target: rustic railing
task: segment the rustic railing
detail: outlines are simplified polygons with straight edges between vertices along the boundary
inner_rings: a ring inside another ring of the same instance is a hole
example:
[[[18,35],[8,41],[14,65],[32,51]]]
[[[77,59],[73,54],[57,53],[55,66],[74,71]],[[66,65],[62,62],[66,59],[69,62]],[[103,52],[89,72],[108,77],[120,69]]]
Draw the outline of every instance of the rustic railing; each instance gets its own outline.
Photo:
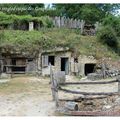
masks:
[[[59,100],[62,101],[64,100],[62,99],[59,99],[58,96],[58,91],[62,91],[68,93],[75,94],[84,95],[88,97],[88,98],[89,99],[93,99],[97,97],[91,97],[92,96],[96,95],[100,97],[98,97],[99,99],[102,95],[102,98],[107,96],[116,95],[120,94],[120,80],[119,78],[115,80],[110,81],[106,81],[98,82],[100,81],[96,82],[66,82],[63,84],[59,84],[57,80],[55,79],[54,78],[54,74],[52,70],[52,67],[50,67],[51,69],[50,68],[51,73],[50,71],[51,75],[50,73],[51,79],[51,86],[53,99],[56,103],[56,106],[59,106]],[[70,90],[67,89],[62,87],[62,86],[69,85],[84,85],[88,84],[86,85],[95,84],[109,84],[112,83],[118,83],[118,91],[116,92],[85,92]],[[70,101],[78,100],[83,97],[78,97],[78,98],[71,100]],[[67,100],[64,99],[65,101],[69,101],[70,100],[65,99]],[[89,97],[87,96],[91,96]]]

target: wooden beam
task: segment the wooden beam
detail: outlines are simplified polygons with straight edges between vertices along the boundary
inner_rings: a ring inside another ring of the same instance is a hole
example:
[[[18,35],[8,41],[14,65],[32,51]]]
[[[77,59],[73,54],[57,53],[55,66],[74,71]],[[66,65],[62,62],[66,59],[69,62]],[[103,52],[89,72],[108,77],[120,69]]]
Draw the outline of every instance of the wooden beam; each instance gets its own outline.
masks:
[[[98,93],[94,92],[82,92],[70,90],[59,87],[59,90],[63,91],[67,93],[76,94],[89,95],[117,95],[119,93],[117,92],[107,92],[109,93],[101,92]]]
[[[70,99],[59,99],[59,101],[74,101],[78,102],[82,100],[89,100],[98,99],[102,99],[107,97],[109,96],[105,95],[103,96],[97,96],[95,97],[91,96],[87,97],[83,97],[81,96],[76,98]]]
[[[60,85],[74,85],[87,84],[106,84],[118,82],[118,80],[111,80],[113,81],[108,81],[96,82],[66,82],[63,84]]]

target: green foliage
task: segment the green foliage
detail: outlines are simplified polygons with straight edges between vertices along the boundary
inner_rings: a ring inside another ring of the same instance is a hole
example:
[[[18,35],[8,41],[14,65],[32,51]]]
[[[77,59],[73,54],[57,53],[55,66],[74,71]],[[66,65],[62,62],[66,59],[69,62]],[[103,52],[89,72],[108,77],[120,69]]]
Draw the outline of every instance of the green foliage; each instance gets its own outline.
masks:
[[[53,27],[53,23],[52,19],[48,16],[43,16],[41,17],[40,18],[41,22],[42,21],[44,27],[50,28]]]
[[[63,16],[73,18],[82,19],[87,21],[85,22],[91,23],[95,23],[96,21],[100,21],[107,15],[112,14],[116,12],[116,10],[120,9],[120,4],[54,4],[54,8],[55,7],[58,14],[58,16]]]
[[[12,15],[12,19],[15,21],[20,22],[28,22],[32,21],[32,16],[28,15],[24,15],[20,16],[16,15]]]
[[[108,25],[112,27],[112,29],[114,29],[118,37],[119,36],[120,38],[120,17],[112,16],[114,15],[108,15],[110,16],[106,16],[103,20],[102,24],[103,26],[107,26]]]
[[[0,12],[0,25],[6,24],[10,24],[13,23],[13,20],[11,15],[7,15],[4,13]]]
[[[1,33],[3,37],[1,37],[0,48],[4,48],[5,50],[9,52],[11,51],[15,52],[14,51],[26,52],[30,54],[35,55],[42,51],[42,50],[53,49],[57,47],[69,47],[75,54],[84,55],[92,55],[97,58],[104,57],[109,57],[117,59],[119,59],[119,56],[111,49],[110,49],[105,45],[98,41],[97,40],[95,36],[81,36],[76,30],[64,29],[59,29],[55,28],[43,29],[43,28],[39,31],[28,31],[10,30],[5,30],[0,32]]]
[[[101,21],[100,20],[102,16],[101,12],[102,14],[102,11],[99,11],[101,10],[97,8],[97,5],[96,7],[93,3],[93,5],[89,4],[85,4],[87,5],[82,6],[81,11],[81,15],[82,17],[81,18],[87,22],[85,23],[91,23],[89,24],[94,23],[97,21]]]
[[[108,46],[112,48],[116,51],[118,47],[118,40],[116,35],[114,29],[113,29],[109,26],[104,26],[106,27],[102,27],[99,31],[97,35],[99,40],[100,40],[100,42],[104,43],[102,44],[107,44]]]
[[[4,41],[4,36],[5,38],[4,31],[2,30],[0,30],[0,43],[1,45]]]
[[[53,27],[53,23],[52,19],[48,16],[34,17],[33,17],[30,15],[8,15],[4,13],[0,12],[0,24],[4,26],[5,25],[13,24],[17,24],[18,25],[23,23],[27,23],[31,21],[34,21],[38,23],[42,24],[43,27],[49,27],[47,28]]]

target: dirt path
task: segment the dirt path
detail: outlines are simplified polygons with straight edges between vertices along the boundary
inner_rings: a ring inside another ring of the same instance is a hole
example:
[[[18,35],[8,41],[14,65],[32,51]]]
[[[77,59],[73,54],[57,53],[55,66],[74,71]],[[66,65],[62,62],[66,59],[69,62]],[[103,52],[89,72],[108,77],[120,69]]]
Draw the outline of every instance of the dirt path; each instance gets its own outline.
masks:
[[[0,116],[52,116],[59,115],[54,111],[56,110],[55,105],[55,104],[52,100],[50,84],[49,83],[50,79],[48,78],[40,78],[23,76],[21,77],[15,77],[11,79],[8,82],[4,83],[0,83]],[[79,86],[72,85],[70,88],[70,86],[66,89],[71,89],[73,90],[77,88],[78,92],[79,90],[81,91],[88,92],[86,91],[92,92],[96,91],[97,92],[116,92],[118,88],[116,83],[112,83],[114,84],[102,85],[77,85]],[[58,94],[60,98],[70,98],[77,97],[77,95],[65,94],[63,92],[59,92],[59,94]],[[67,76],[67,81],[78,81],[80,80],[78,78],[71,76]],[[86,81],[87,80],[83,79],[79,81]]]
[[[47,77],[46,79],[40,78],[39,79],[34,77],[18,77],[11,79],[9,82],[0,84],[0,116],[51,116],[55,114],[55,106],[53,101],[52,100],[51,95],[51,91],[49,83],[49,79]]]

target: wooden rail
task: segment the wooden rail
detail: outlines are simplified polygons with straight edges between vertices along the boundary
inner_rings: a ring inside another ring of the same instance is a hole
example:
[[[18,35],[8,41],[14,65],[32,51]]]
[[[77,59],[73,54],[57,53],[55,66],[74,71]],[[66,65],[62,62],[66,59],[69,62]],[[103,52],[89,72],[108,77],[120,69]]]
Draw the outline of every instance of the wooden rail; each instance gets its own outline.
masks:
[[[70,99],[59,99],[59,101],[73,101],[78,102],[83,100],[87,100],[100,99],[106,98],[106,95],[102,96],[97,96],[95,97],[91,96],[87,97],[87,96],[82,97],[82,96],[76,98]]]
[[[67,93],[77,94],[88,95],[115,95],[119,93],[117,92],[107,92],[109,93],[101,92],[97,92],[99,93],[95,92],[84,92],[76,91],[65,89],[61,87],[58,88],[58,89]]]
[[[80,84],[87,84],[88,85],[88,84],[109,84],[109,83],[115,83],[115,82],[118,82],[118,80],[112,80],[112,81],[102,81],[102,82],[66,82],[66,83],[64,83],[63,85],[80,85]],[[62,84],[61,85],[62,85]]]
[[[51,84],[51,87],[53,99],[56,103],[57,108],[59,105],[59,101],[79,101],[81,99],[99,99],[106,98],[108,96],[115,95],[119,95],[120,93],[120,80],[119,78],[115,80],[109,81],[105,81],[99,82],[101,81],[95,82],[66,82],[63,84],[59,84],[57,80],[55,79],[54,78],[54,74],[52,70],[52,66],[50,64],[50,70],[51,82],[50,80]],[[77,91],[71,90],[64,88],[62,88],[62,86],[69,85],[82,85],[86,84],[84,85],[88,84],[86,85],[95,84],[107,84],[114,83],[117,82],[118,84],[118,91],[116,92],[87,92]],[[58,98],[58,91],[62,91],[66,93],[76,94],[83,95],[84,95],[84,98],[83,98],[79,96],[78,98],[70,99],[62,99]]]

